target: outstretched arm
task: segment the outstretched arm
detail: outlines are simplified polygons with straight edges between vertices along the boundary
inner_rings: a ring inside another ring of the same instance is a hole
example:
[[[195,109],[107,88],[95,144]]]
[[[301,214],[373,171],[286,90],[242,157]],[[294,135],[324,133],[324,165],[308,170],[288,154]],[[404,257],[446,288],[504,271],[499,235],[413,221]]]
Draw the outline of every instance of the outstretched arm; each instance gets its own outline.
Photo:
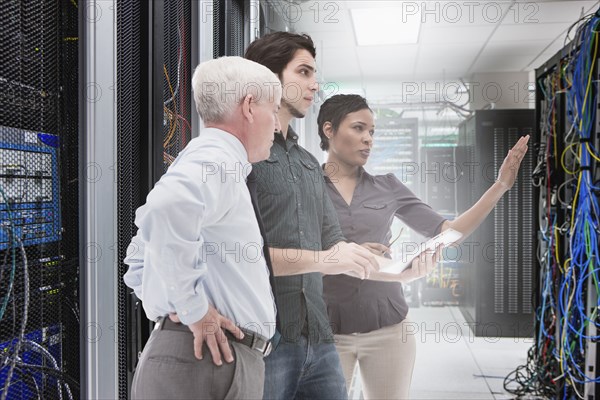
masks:
[[[498,202],[505,193],[512,188],[518,175],[521,163],[527,151],[528,147],[529,135],[521,137],[508,153],[500,168],[498,177],[496,181],[482,196],[473,206],[455,219],[451,221],[445,221],[442,226],[442,231],[451,228],[457,230],[463,234],[462,240],[469,236],[485,219],[495,207]]]
[[[462,241],[471,234],[485,219],[494,208],[504,193],[511,189],[518,175],[521,163],[527,151],[529,135],[519,139],[505,158],[500,168],[498,177],[496,181],[471,208],[452,221],[446,221],[442,224],[441,231],[450,228],[455,229],[463,234]],[[440,259],[441,255],[441,248],[434,253],[423,253],[413,261],[412,267],[405,270],[399,274],[382,272],[374,272],[368,278],[374,280],[409,282],[424,276],[431,271]],[[377,243],[364,243],[361,245],[370,251],[375,255],[379,256],[389,251],[387,246]],[[381,256],[376,258],[382,268],[387,263],[381,260]]]
[[[331,275],[345,273],[364,279],[368,277],[371,273],[379,269],[379,265],[376,260],[374,255],[370,253],[367,249],[354,243],[338,242],[326,251],[317,251],[302,249],[291,249],[269,248],[270,255],[273,265],[275,276],[280,276],[301,274],[315,272],[320,272],[327,275]]]

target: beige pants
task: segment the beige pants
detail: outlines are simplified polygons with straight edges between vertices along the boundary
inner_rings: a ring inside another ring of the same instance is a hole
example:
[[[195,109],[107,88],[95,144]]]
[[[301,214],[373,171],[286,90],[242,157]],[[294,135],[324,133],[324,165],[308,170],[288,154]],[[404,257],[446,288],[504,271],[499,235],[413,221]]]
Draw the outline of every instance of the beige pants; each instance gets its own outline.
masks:
[[[352,386],[352,379],[355,366],[358,362],[358,370],[362,379],[363,394],[365,399],[408,399],[411,380],[415,361],[416,348],[415,329],[410,326],[411,322],[406,319],[399,324],[386,327],[372,332],[343,335],[335,335],[336,341],[336,347],[339,354],[348,391]]]

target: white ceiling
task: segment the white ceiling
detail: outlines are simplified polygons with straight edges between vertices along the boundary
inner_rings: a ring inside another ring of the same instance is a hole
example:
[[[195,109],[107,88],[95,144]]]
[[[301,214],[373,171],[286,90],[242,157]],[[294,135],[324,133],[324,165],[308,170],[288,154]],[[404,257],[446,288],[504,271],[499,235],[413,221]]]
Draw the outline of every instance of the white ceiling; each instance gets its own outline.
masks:
[[[469,79],[473,74],[482,73],[528,72],[533,70],[563,47],[568,27],[583,15],[595,10],[599,6],[600,1],[540,1],[530,2],[500,1],[411,1],[411,7],[424,7],[431,12],[422,16],[421,27],[418,44],[371,46],[357,46],[349,9],[398,6],[403,3],[399,1],[357,1],[295,0],[290,12],[301,8],[301,13],[295,12],[289,21],[293,31],[309,33],[317,46],[317,63],[322,79],[329,82],[350,82],[363,88],[376,83],[409,79],[418,81],[442,79],[446,80]]]

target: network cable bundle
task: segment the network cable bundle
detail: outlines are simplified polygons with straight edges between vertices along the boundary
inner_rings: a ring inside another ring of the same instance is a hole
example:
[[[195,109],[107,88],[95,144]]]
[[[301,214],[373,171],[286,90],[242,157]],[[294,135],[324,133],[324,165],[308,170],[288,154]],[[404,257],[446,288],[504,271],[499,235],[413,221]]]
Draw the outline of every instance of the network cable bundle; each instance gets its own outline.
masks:
[[[538,161],[531,178],[538,198],[537,215],[537,256],[538,264],[535,333],[534,344],[528,352],[527,364],[519,367],[505,379],[505,390],[518,395],[532,395],[555,399],[589,399],[600,398],[600,378],[597,342],[600,338],[599,292],[600,288],[598,241],[600,214],[598,198],[600,193],[600,128],[596,117],[600,99],[598,95],[598,30],[600,26],[600,11],[584,17],[572,25],[568,35],[575,31],[574,39],[536,72],[537,94],[536,103],[538,126],[534,149]]]
[[[58,136],[6,127],[0,127],[0,253],[3,260],[0,270],[0,341],[2,398],[28,398],[48,392],[45,387],[52,372],[41,375],[40,371],[51,371],[60,375],[61,345],[62,331],[59,317],[60,303],[58,296],[64,286],[59,269],[62,260],[60,256],[32,259],[28,257],[26,248],[56,242],[61,239],[61,223],[59,203],[58,162]],[[64,389],[54,376],[53,383],[59,392]],[[29,252],[38,255],[44,251],[36,247]],[[64,390],[71,391],[66,383]]]

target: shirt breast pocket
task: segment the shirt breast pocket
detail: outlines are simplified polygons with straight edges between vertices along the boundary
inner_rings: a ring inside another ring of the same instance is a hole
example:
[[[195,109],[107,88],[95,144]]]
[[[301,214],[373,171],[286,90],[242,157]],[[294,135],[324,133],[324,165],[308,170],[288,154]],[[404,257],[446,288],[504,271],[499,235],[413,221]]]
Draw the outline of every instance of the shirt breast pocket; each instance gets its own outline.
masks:
[[[267,193],[273,195],[282,195],[286,190],[286,183],[283,171],[283,166],[279,159],[275,155],[271,155],[270,157],[252,168],[256,172],[257,186],[257,191]]]
[[[363,207],[367,209],[374,210],[382,210],[386,208],[388,204],[384,203],[363,203]]]
[[[300,159],[300,163],[302,166],[302,172],[306,181],[312,182],[314,194],[319,200],[322,200],[324,194],[323,177],[323,173],[318,163],[314,162],[310,160]],[[313,195],[310,192],[309,195]],[[309,185],[310,188],[310,182]]]

